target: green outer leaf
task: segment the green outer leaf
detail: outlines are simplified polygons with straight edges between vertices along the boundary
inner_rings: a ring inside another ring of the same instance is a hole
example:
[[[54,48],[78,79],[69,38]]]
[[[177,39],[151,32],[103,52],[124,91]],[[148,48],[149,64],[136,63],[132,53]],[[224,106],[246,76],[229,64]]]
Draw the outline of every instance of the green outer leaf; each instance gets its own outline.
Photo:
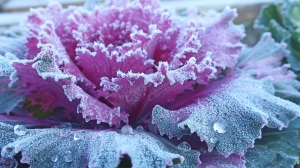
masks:
[[[293,80],[285,81],[279,81],[275,83],[274,82],[275,91],[275,95],[279,97],[290,101],[295,103],[296,104],[300,104],[300,92],[297,90],[300,90],[300,82],[295,79],[291,79]]]
[[[296,121],[292,122],[290,127],[281,131],[270,129],[264,129],[263,132],[262,139],[256,140],[254,148],[248,150],[245,156],[246,158],[246,166],[249,168],[264,168],[268,167],[277,168],[293,168],[295,164],[299,163],[300,153],[300,122],[299,117]]]
[[[283,21],[282,21],[284,26],[290,31],[294,31],[295,29],[299,28],[299,23],[300,19],[299,17],[299,13],[296,12],[299,12],[300,2],[300,1],[296,0],[283,0],[282,6],[281,9],[281,13],[283,17]]]
[[[300,43],[299,39],[300,35],[300,1],[283,0],[280,6],[280,10],[276,9],[279,7],[274,4],[267,6],[261,9],[259,16],[256,18],[254,27],[264,31],[272,32],[272,37],[278,42],[285,42],[288,44],[288,48],[291,52],[287,58],[288,62],[291,64],[291,68],[295,71],[300,71]]]
[[[261,9],[259,14],[255,21],[254,26],[256,28],[266,31],[269,29],[269,24],[271,20],[275,20],[278,24],[282,26],[282,20],[279,12],[276,5],[268,5],[270,6],[266,6]]]
[[[285,42],[289,43],[291,37],[291,33],[280,25],[279,23],[274,20],[271,20],[269,24],[268,31],[272,33],[272,36],[276,42]]]

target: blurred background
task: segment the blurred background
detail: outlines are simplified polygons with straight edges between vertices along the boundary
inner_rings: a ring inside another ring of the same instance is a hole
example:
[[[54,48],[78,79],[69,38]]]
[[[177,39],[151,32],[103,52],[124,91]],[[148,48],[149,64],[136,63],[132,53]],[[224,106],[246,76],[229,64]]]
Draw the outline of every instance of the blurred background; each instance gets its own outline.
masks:
[[[252,29],[253,22],[259,12],[260,8],[264,5],[269,4],[276,1],[274,0],[161,0],[162,6],[171,10],[172,10],[180,16],[185,17],[186,11],[189,6],[197,7],[200,14],[204,14],[211,9],[215,10],[220,11],[226,6],[230,6],[233,8],[237,8],[239,15],[235,22],[237,24],[244,24],[246,28],[247,37],[242,41],[252,47],[257,41],[261,33]],[[26,18],[28,12],[30,8],[39,7],[44,7],[48,5],[49,0],[0,0],[0,35],[8,34],[6,32],[12,32],[19,33],[19,23]],[[55,0],[58,1],[65,7],[72,5],[83,5],[86,0]],[[104,0],[98,0],[102,2],[106,0]]]

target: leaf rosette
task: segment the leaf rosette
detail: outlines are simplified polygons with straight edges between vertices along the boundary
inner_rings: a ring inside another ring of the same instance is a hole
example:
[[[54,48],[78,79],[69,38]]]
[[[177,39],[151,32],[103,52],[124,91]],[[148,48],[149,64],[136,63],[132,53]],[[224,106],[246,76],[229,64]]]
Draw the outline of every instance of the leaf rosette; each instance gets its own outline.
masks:
[[[254,146],[254,140],[261,137],[261,128],[266,127],[281,129],[287,127],[290,121],[300,115],[300,108],[294,102],[298,102],[298,92],[291,94],[300,85],[294,80],[295,74],[289,71],[288,65],[281,65],[280,61],[289,54],[284,43],[278,44],[266,32],[256,47],[247,48],[239,41],[244,35],[242,26],[234,25],[232,21],[237,15],[236,11],[227,7],[220,13],[210,11],[205,16],[201,16],[190,10],[186,22],[173,16],[170,11],[163,9],[157,0],[140,0],[138,1],[110,1],[102,5],[90,0],[82,7],[70,7],[66,9],[57,3],[51,3],[45,8],[32,9],[26,20],[22,23],[27,29],[23,36],[15,39],[8,37],[2,37],[11,43],[0,46],[1,104],[0,126],[2,150],[1,154],[5,161],[14,164],[13,160],[15,155],[22,153],[21,163],[28,163],[32,167],[113,167],[122,166],[124,160],[134,167],[200,167],[206,166],[241,167],[246,166],[243,157],[247,148]],[[293,82],[293,84],[282,82],[282,79]]]

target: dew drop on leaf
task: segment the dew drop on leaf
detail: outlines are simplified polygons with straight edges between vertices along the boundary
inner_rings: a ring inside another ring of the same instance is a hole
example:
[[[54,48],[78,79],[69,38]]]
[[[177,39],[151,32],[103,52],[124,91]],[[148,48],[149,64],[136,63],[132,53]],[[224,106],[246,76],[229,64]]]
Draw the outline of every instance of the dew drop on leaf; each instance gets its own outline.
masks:
[[[53,162],[57,162],[58,160],[58,155],[57,154],[53,154],[51,157],[51,159]]]
[[[259,89],[263,89],[262,88],[260,85],[256,84],[253,85]]]
[[[217,138],[213,137],[211,137],[210,140],[211,143],[215,143],[219,140]]]
[[[222,134],[226,132],[226,128],[225,130],[226,127],[224,123],[220,121],[216,122],[215,122],[213,126],[214,131],[218,131],[217,132]]]
[[[66,137],[70,134],[71,130],[72,127],[70,123],[63,123],[61,124],[57,127],[61,130],[59,130],[60,136]]]
[[[65,162],[72,162],[74,158],[73,155],[73,153],[69,150],[64,154],[63,158],[64,157]]]
[[[144,131],[144,130],[143,126],[140,126],[140,125],[136,127],[136,130],[139,131]]]
[[[131,126],[127,125],[126,125],[121,128],[121,132],[124,134],[133,134],[133,130]]]
[[[186,142],[181,142],[178,146],[178,148],[184,151],[186,151],[191,150],[191,146]]]
[[[82,131],[78,131],[74,133],[74,139],[75,141],[84,139],[84,135]]]
[[[14,133],[19,136],[22,136],[26,134],[27,132],[27,128],[23,125],[18,125],[18,124],[14,126]]]

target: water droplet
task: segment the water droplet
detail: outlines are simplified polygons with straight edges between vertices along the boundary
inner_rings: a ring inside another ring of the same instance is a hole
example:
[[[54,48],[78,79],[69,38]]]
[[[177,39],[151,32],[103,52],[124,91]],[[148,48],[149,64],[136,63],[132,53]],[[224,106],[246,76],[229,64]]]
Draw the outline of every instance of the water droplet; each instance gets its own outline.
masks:
[[[72,162],[74,158],[73,157],[73,153],[69,150],[64,154],[63,158],[64,157],[65,162]]]
[[[53,156],[51,156],[51,159],[53,162],[57,162],[58,160],[58,155],[57,154],[53,154]]]
[[[214,131],[218,131],[217,132],[222,134],[226,132],[226,128],[225,130],[226,126],[223,122],[219,121],[215,123],[214,123],[213,127]]]
[[[22,136],[26,134],[27,132],[27,128],[23,125],[18,125],[18,124],[14,126],[14,133],[19,136]]]
[[[78,131],[74,133],[74,138],[75,142],[76,140],[80,140],[84,139],[84,132],[82,131]]]
[[[143,126],[140,126],[140,125],[136,127],[136,130],[139,131],[144,131],[144,130]]]
[[[259,89],[262,89],[262,86],[258,85],[259,84],[255,84],[253,85]]]
[[[121,132],[124,134],[133,134],[133,130],[131,126],[127,125],[126,125],[121,128]]]
[[[60,136],[66,137],[70,134],[71,130],[72,127],[70,123],[63,123],[61,124],[57,127],[61,130],[59,130]]]
[[[181,142],[178,146],[178,148],[184,151],[186,151],[191,150],[191,149],[190,145],[186,142]]]
[[[215,143],[219,140],[217,138],[213,137],[211,137],[210,140],[211,143]]]

